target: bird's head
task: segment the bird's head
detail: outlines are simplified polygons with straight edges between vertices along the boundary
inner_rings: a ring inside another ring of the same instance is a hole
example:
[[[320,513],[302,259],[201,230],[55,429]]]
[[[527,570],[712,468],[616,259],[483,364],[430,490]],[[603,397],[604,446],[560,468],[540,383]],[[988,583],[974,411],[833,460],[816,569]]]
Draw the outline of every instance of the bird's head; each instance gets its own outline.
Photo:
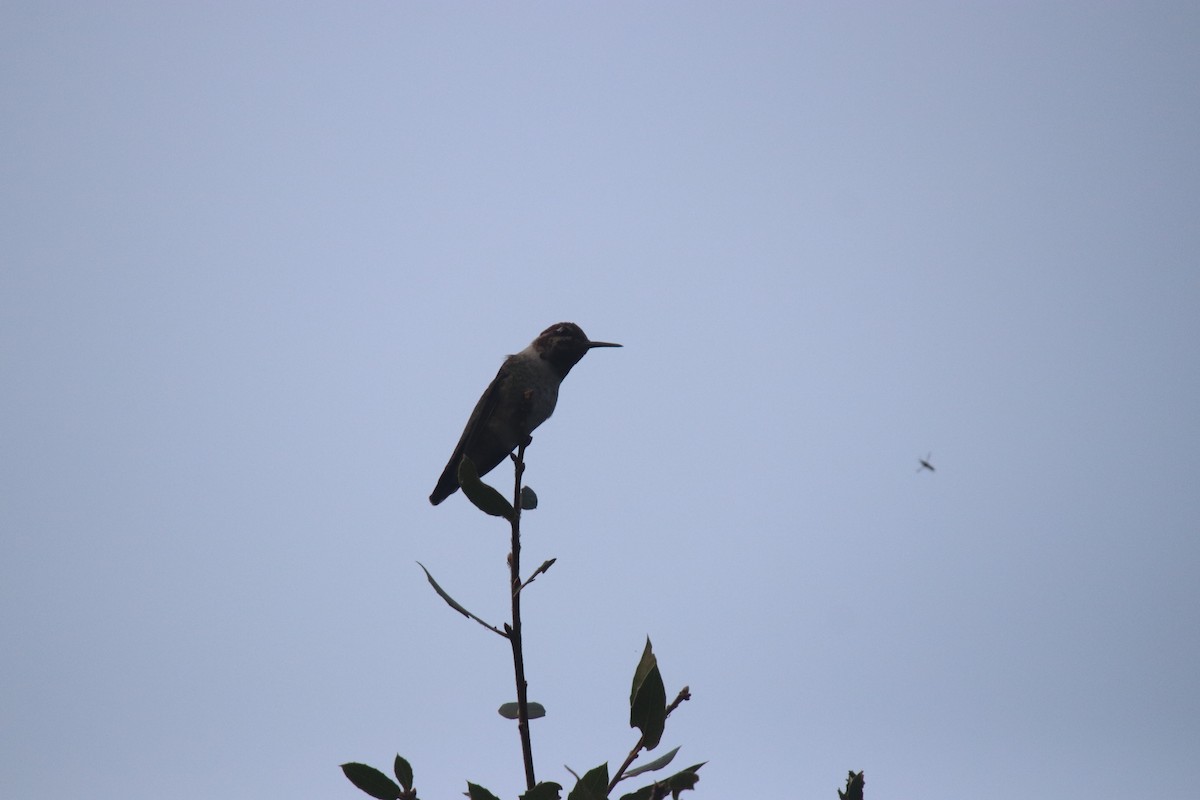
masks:
[[[570,370],[590,349],[598,347],[619,347],[623,345],[607,342],[591,341],[577,324],[569,322],[559,322],[545,330],[533,341],[533,346],[542,359],[549,361],[564,378]]]

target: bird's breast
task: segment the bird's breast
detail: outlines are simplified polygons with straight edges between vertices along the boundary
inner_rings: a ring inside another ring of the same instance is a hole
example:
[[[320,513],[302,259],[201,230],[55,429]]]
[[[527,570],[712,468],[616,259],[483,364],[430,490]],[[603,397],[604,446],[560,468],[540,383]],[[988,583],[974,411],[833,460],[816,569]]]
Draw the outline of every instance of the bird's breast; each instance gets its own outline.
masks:
[[[556,404],[560,380],[542,359],[514,358],[508,365],[509,373],[504,390],[504,396],[501,406],[509,412],[503,416],[507,417],[501,424],[520,438],[525,437],[552,415]]]
[[[558,390],[558,384],[544,384],[529,388],[529,402],[528,431],[530,432],[549,418],[552,414],[556,405]]]

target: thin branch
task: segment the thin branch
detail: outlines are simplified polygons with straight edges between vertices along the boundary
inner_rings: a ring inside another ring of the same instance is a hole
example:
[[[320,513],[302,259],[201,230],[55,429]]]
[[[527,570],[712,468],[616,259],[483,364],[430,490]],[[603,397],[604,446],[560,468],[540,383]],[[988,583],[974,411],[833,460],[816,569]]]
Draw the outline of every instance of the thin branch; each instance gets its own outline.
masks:
[[[520,736],[528,791],[536,786],[528,712],[527,685],[524,666],[520,601],[522,584],[520,576],[520,540],[521,488],[524,469],[524,453],[528,442],[519,445],[514,462],[515,470],[515,485],[513,497],[513,515],[511,519],[512,540],[509,558],[510,572],[510,586],[512,606],[512,623],[505,626],[512,647],[518,711],[518,730]]]
[[[616,785],[624,776],[625,771],[631,766],[643,747],[644,743],[644,736],[640,736],[634,747],[629,753],[620,767],[612,777],[608,786],[607,793],[611,794],[615,788]]]
[[[523,591],[525,587],[532,583],[538,575],[545,573],[556,562],[556,558],[551,558],[545,562],[526,580],[521,585],[518,591]]]
[[[691,699],[690,691],[690,687],[686,686],[682,688],[677,696],[667,708],[665,713],[665,717],[669,717],[672,712],[682,703]]]
[[[612,777],[608,786],[607,793],[611,794],[617,783],[625,777],[625,773],[644,747],[644,736],[640,736],[637,742],[620,767]],[[670,705],[666,707],[665,717],[669,717],[672,712],[684,701],[690,700],[690,688],[685,686]]]

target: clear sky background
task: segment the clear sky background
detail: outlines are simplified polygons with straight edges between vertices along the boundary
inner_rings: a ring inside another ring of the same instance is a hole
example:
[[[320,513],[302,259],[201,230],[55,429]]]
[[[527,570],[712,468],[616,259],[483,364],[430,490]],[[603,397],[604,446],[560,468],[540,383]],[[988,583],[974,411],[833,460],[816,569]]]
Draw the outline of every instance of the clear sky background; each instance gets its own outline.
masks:
[[[467,607],[499,624],[505,618],[507,529],[456,497],[434,509],[426,499],[473,405],[504,357],[562,319],[625,348],[592,352],[567,379],[556,415],[536,434],[527,475],[543,506],[526,517],[525,563],[559,560],[525,595],[530,694],[550,710],[533,728],[539,777],[560,781],[629,750],[628,681],[649,634],[671,695],[688,683],[695,697],[671,718],[663,747],[683,746],[677,765],[706,761],[695,797],[834,798],[848,770],[866,770],[868,798],[1118,798],[1193,791],[1200,780],[1200,10],[1195,3],[8,3],[0,13],[0,651],[0,794],[7,798],[360,798],[337,765],[409,757],[423,798],[456,797],[469,778],[510,799],[523,787],[516,727],[494,711],[514,694],[506,643],[450,611],[425,583],[418,559]],[[915,472],[929,451],[938,472]]]

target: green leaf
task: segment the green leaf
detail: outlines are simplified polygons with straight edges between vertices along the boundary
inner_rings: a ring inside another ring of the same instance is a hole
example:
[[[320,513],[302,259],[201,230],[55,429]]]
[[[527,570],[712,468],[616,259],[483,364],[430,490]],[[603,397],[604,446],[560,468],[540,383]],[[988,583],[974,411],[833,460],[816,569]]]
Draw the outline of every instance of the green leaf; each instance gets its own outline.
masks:
[[[470,800],[500,800],[496,796],[482,786],[468,782],[468,790],[467,795]]]
[[[693,789],[699,778],[696,772],[707,762],[702,762],[679,772],[661,781],[657,781],[634,792],[622,796],[620,800],[660,800],[670,794],[674,800],[678,800],[680,794],[684,791]]]
[[[505,635],[498,629],[479,617],[470,612],[445,592],[436,581],[428,570],[419,560],[417,563],[425,573],[428,581],[437,593],[449,605],[455,610],[491,630],[501,635]]]
[[[521,492],[521,508],[524,510],[532,510],[537,508],[538,503],[538,499],[536,494],[532,488],[528,486],[523,486]]]
[[[539,782],[530,790],[520,795],[521,800],[560,800],[562,786],[554,782]]]
[[[680,793],[687,790],[692,790],[699,779],[697,772],[707,762],[701,762],[677,773],[669,778],[665,781],[670,788],[673,799],[678,800]]]
[[[625,773],[625,777],[631,777],[660,769],[664,767],[670,763],[681,748],[677,747],[653,761],[634,769],[630,770]]]
[[[517,720],[519,717],[518,704],[515,702],[510,702],[501,705],[498,710],[499,715],[511,720]],[[530,701],[527,705],[528,718],[532,720],[543,717],[547,714],[545,708],[542,704]]]
[[[364,764],[352,762],[341,765],[344,774],[355,786],[367,794],[379,800],[396,800],[402,796],[402,789],[385,774],[374,768]]]
[[[412,766],[403,758],[397,753],[394,764],[394,773],[398,781],[405,791],[411,791],[413,780]]]
[[[665,689],[649,638],[633,679],[630,703],[631,707],[630,726],[641,729],[644,747],[648,750],[653,750],[660,742],[665,725],[666,715],[666,700]]]
[[[494,488],[482,482],[475,464],[468,457],[464,456],[458,468],[458,476],[460,485],[467,498],[478,508],[487,514],[511,520],[515,513],[511,504]]]
[[[425,573],[428,581],[440,597],[455,610],[468,617],[473,617],[473,615],[444,591],[432,576],[430,572],[419,562],[417,562]]]
[[[608,793],[607,788],[609,779],[608,764],[604,763],[586,773],[577,783],[568,796],[568,800],[607,800]]]

